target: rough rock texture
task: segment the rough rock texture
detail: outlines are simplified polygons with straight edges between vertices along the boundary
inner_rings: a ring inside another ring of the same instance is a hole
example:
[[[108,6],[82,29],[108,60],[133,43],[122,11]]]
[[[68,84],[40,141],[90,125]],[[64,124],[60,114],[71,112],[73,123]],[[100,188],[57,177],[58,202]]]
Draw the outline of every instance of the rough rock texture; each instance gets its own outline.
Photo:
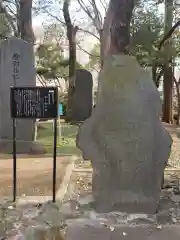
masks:
[[[82,150],[84,159],[92,159],[93,174],[92,187],[94,201],[94,206],[97,212],[108,212],[116,210],[126,212],[136,212],[153,213],[157,211],[164,169],[170,153],[172,141],[171,137],[162,125],[159,119],[161,108],[161,103],[159,94],[149,74],[138,65],[134,57],[119,55],[109,56],[105,61],[103,68],[100,74],[99,86],[96,108],[93,110],[92,115],[80,128],[77,138],[77,146]]]

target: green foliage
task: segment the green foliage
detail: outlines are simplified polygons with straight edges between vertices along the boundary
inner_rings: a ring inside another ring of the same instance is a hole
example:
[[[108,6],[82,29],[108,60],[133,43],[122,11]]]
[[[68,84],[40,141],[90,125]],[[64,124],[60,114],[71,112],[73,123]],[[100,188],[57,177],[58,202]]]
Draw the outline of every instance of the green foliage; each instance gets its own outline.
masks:
[[[180,46],[179,37],[177,36],[178,32],[177,30],[170,39],[166,42],[165,48],[164,45],[159,52],[158,48],[159,44],[164,35],[164,17],[158,11],[158,5],[156,1],[152,1],[151,5],[145,8],[140,5],[136,10],[133,18],[131,31],[132,39],[131,49],[131,53],[136,56],[137,59],[142,66],[151,66],[155,64],[158,66],[162,66],[167,60],[172,58],[174,59],[178,57],[180,52]],[[168,48],[167,45],[168,41],[169,41]]]
[[[157,47],[159,40],[163,33],[163,20],[162,16],[158,14],[157,7],[154,7],[151,11],[146,8],[147,4],[142,1],[138,1],[134,13],[131,24],[131,40],[130,51],[132,55],[136,56],[137,59],[142,66],[151,66],[156,61],[162,62],[164,57],[162,52],[157,51]],[[96,44],[90,53],[88,67],[92,68],[96,66],[100,66],[100,57],[96,57],[100,55],[100,48],[99,44]],[[152,0],[151,3],[152,5]]]
[[[131,32],[131,46],[130,50],[132,55],[136,56],[137,59],[142,66],[153,66],[151,65],[155,63],[155,61],[159,61],[159,65],[163,61],[163,57],[161,53],[157,50],[159,41],[163,33],[163,20],[162,16],[158,13],[157,7],[153,7],[149,10],[143,6],[141,4],[139,7],[135,9],[134,15],[132,19]]]
[[[68,93],[66,92],[64,92],[60,94],[59,98],[59,102],[63,104],[64,108],[67,104],[68,98]]]
[[[173,39],[173,47],[166,49],[162,48],[160,52],[158,49],[158,45],[164,34],[164,25],[163,20],[164,22],[163,16],[159,14],[158,10],[157,5],[154,5],[155,1],[148,1],[148,3],[144,1],[139,1],[135,8],[134,13],[131,24],[131,38],[130,53],[136,57],[141,66],[146,67],[150,67],[155,64],[162,67],[164,60],[173,57],[178,56],[178,53],[180,53],[180,46],[179,41]],[[96,44],[90,53],[88,67],[93,69],[96,65],[100,67],[100,58],[96,56],[98,56],[100,52],[100,48],[99,44]]]
[[[37,49],[36,53],[37,59],[37,72],[39,75],[43,75],[45,79],[60,77],[60,72],[59,70],[61,61],[63,60],[63,57],[58,46],[54,44],[41,44]]]
[[[68,80],[68,75],[69,59],[65,59],[63,56],[63,53],[61,48],[56,44],[42,44],[37,48],[36,53],[36,61],[37,65],[36,70],[38,75],[43,76],[44,78],[47,82],[53,80],[51,79],[63,78],[66,80]],[[77,68],[81,68],[82,66],[77,62],[76,64]]]

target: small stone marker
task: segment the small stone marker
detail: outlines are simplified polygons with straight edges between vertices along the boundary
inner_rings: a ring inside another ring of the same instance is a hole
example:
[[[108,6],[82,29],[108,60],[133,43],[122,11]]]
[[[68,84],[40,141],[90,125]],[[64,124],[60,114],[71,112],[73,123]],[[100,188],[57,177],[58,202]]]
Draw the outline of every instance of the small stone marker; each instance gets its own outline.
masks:
[[[90,72],[84,69],[79,69],[75,71],[77,72],[76,73],[75,90],[73,98],[73,105],[72,112],[73,120],[78,121],[83,121],[91,116],[92,110],[92,91],[93,83],[92,76]]]

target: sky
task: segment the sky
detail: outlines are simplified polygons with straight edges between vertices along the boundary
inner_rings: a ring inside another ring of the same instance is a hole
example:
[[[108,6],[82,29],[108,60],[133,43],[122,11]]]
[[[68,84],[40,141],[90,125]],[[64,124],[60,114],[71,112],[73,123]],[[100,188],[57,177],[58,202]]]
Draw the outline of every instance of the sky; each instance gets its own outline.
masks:
[[[76,0],[72,0],[70,6],[70,14],[72,19],[76,21],[83,21],[83,20],[86,16],[82,10],[80,12],[79,9],[79,5]],[[47,21],[46,20],[46,16],[43,16],[41,13],[41,15],[34,17],[33,18],[33,26],[41,26],[43,22]],[[54,7],[53,9],[56,15],[60,14],[59,13],[59,4],[55,4],[56,0],[52,0],[54,3]],[[102,6],[101,3],[102,0],[96,0],[97,7],[98,6]],[[104,13],[103,8],[99,7],[99,11],[100,11],[102,16],[104,16]],[[88,6],[88,0],[85,0],[82,2],[86,3],[86,1]],[[108,0],[105,0],[106,1],[108,2]]]
[[[33,17],[32,21],[33,27],[36,27],[41,26],[44,21],[44,17],[43,16],[39,16],[37,17]]]
[[[70,7],[70,13],[72,20],[73,24],[79,26],[84,29],[87,28],[89,31],[89,23],[87,20],[87,15],[82,11],[84,10],[79,11],[79,5],[76,0],[72,0]],[[47,17],[42,14],[41,15],[34,17],[33,17],[32,21],[37,42],[40,38],[43,39],[43,29],[42,27],[43,23],[47,22]],[[92,36],[88,35],[84,36],[83,32],[78,31],[78,40],[82,39],[80,44],[82,48],[89,52],[94,46],[97,42],[97,39]],[[85,54],[86,53],[81,50],[80,49],[79,51],[77,47],[77,62],[78,61],[82,64],[86,64],[89,60],[89,55]],[[59,4],[57,5],[55,4],[53,8],[53,12],[51,11],[52,14],[59,16],[59,12],[63,13],[59,10]],[[103,1],[101,0],[96,0],[97,4],[101,7],[100,1]],[[101,11],[103,17],[104,14],[103,9],[98,9]],[[84,0],[84,2],[87,2],[88,5],[88,0]],[[62,18],[60,19],[63,19],[63,15]],[[52,19],[51,22],[49,23],[52,23]],[[52,0],[55,1],[57,0]]]
[[[79,17],[84,18],[85,16],[82,11],[77,13],[76,9],[80,8],[79,7],[79,5],[76,1],[72,1],[70,11],[70,15],[71,13],[72,18],[77,20]],[[38,26],[42,26],[43,22],[47,21],[45,16],[41,14],[41,15],[34,17],[33,18],[33,25],[34,27]],[[159,10],[162,14],[164,11],[164,4],[160,4],[159,6]],[[104,16],[104,9],[101,7],[99,8],[99,12],[100,11],[102,16]],[[102,1],[100,0],[96,0],[97,6],[98,6],[102,6],[100,2]],[[53,5],[56,6],[57,6],[57,9],[55,6],[55,9],[59,10],[58,7],[58,5]],[[85,3],[89,1],[88,0],[84,0]],[[53,0],[54,2],[57,0]]]
[[[76,1],[77,0],[75,0],[71,2],[70,14],[71,14],[72,19],[77,21],[77,19],[82,18],[82,19],[85,18],[86,14],[85,16],[82,11],[77,13],[78,5]],[[41,14],[41,15],[35,17],[34,16],[32,20],[33,26],[36,29],[38,29],[43,26],[42,25],[47,19],[48,18]],[[84,48],[85,49],[90,51],[95,43],[94,40],[96,40],[91,38],[93,37],[87,37],[83,43],[82,45]],[[88,55],[86,54],[81,51],[80,50],[78,54],[77,52],[77,60],[81,63],[82,58],[83,60],[82,65],[83,63],[88,61]],[[159,7],[159,12],[162,13],[164,12],[164,4],[160,4]],[[180,70],[177,69],[175,73],[176,74],[178,78],[180,75]],[[100,12],[101,12],[102,16],[104,16],[104,12],[103,9],[99,8]],[[101,5],[100,2],[102,0],[96,0],[96,1],[99,6]],[[59,11],[58,6],[55,8],[57,12]],[[84,2],[88,2],[88,0],[84,0]],[[160,86],[160,90],[162,90],[162,86]],[[57,0],[52,0],[55,1]],[[99,1],[99,5],[98,3]]]
[[[73,23],[75,20],[75,24],[79,26],[85,22],[87,26],[87,15],[82,11],[84,10],[79,11],[79,5],[76,0],[72,0],[70,7],[70,13]],[[38,38],[38,36],[43,36],[43,30],[42,26],[47,20],[47,16],[40,14],[39,16],[35,16],[32,20],[35,33],[35,35],[37,34],[36,38]],[[81,45],[85,50],[89,51],[93,48],[94,44],[98,41],[93,37],[88,35],[87,37],[83,37],[83,41],[81,41]],[[77,59],[81,64],[86,63],[87,63],[89,59],[88,55],[81,51],[77,51],[80,53],[77,53]],[[104,9],[101,4],[101,1],[104,1],[102,0],[96,0],[97,6],[99,6],[99,10],[101,13],[102,17],[104,17],[105,13],[104,14]],[[53,14],[57,14],[57,17],[60,11],[59,10],[59,4],[54,4],[53,10],[54,10]],[[164,7],[162,3],[159,7],[159,11],[162,13],[164,9]],[[88,0],[84,0],[84,2],[88,4]],[[54,2],[57,0],[53,0]]]

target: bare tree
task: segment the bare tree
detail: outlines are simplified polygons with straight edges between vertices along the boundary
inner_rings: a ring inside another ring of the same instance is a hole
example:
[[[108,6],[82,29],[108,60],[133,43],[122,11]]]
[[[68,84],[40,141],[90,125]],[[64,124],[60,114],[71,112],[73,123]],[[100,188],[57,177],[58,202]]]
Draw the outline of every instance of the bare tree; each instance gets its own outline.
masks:
[[[32,0],[3,0],[5,1],[0,1],[0,10],[5,16],[12,30],[12,35],[17,36],[15,37],[20,37],[25,40],[29,42],[34,42],[34,36],[32,28]]]
[[[73,95],[75,87],[76,66],[76,34],[78,30],[78,27],[76,26],[74,27],[71,20],[70,16],[69,11],[70,0],[64,0],[63,10],[64,18],[66,24],[67,30],[67,36],[69,43],[69,79],[68,98],[67,106],[66,119],[67,121],[71,121],[72,119],[72,107]]]
[[[100,1],[101,5],[98,9],[97,5],[96,0],[89,0],[88,3],[89,4],[85,4],[83,0],[77,0],[80,6],[86,14],[88,18],[91,22],[93,27],[94,27],[98,37],[98,39],[100,42],[100,57],[101,67],[103,64],[103,47],[102,43],[103,31],[103,27],[104,19],[101,13],[100,9],[102,9],[103,7],[104,13],[108,10],[107,9],[108,5],[106,0],[102,0]]]
[[[14,36],[18,36],[18,31],[16,21],[17,17],[16,10],[16,2],[2,1],[0,1],[0,12],[3,13],[4,13],[6,20],[7,18],[7,23],[8,21],[10,28],[11,26],[12,33]],[[10,2],[11,4],[11,5],[9,4]],[[14,7],[13,5],[14,2]]]
[[[133,0],[111,0],[107,11],[106,18],[104,24],[103,41],[104,57],[108,54],[118,54],[120,53],[127,54],[129,50],[130,40],[130,24],[134,7],[135,1]]]
[[[98,5],[96,0],[89,0],[85,4],[83,0],[77,0],[79,6],[77,10],[76,9],[78,15],[78,11],[84,14],[84,18],[83,22],[77,20],[77,16],[74,25],[78,25],[78,31],[79,35],[81,33],[86,34],[90,36],[93,36],[96,40],[97,41],[101,42],[104,17],[103,17],[107,9],[108,5],[108,0],[102,0],[98,1]],[[37,12],[40,10],[64,26],[66,26],[65,20],[61,18],[61,9],[63,12],[63,8],[60,1],[59,5],[59,14],[57,15],[49,2],[50,1],[43,0],[39,0],[40,5]],[[81,50],[87,53],[88,54],[89,53],[85,48],[84,50],[81,44],[79,44]],[[101,54],[102,52],[102,47],[100,52]],[[73,19],[70,20],[73,22]]]
[[[175,80],[177,79],[173,76],[173,80],[175,84],[177,97],[177,120],[176,124],[179,125],[180,115],[180,77],[179,80]]]
[[[20,7],[19,22],[20,26],[21,38],[28,42],[34,43],[35,39],[32,27],[32,0],[20,0]]]

